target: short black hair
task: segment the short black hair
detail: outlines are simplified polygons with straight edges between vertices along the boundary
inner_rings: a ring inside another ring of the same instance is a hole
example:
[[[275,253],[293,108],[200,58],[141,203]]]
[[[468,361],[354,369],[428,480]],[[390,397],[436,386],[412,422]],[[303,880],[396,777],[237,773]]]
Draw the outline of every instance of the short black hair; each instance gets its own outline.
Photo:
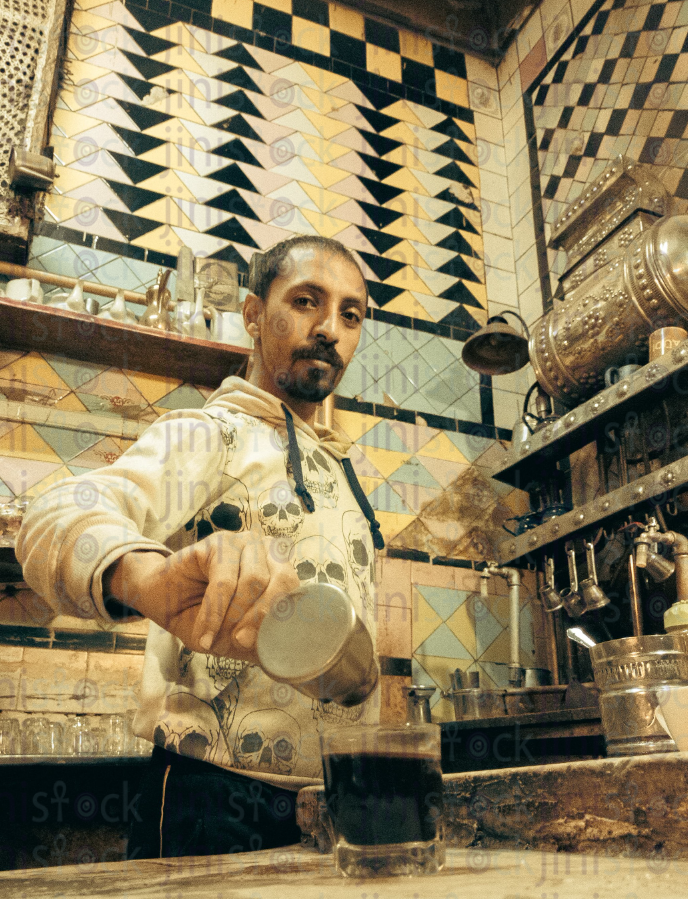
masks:
[[[347,260],[353,264],[360,272],[368,296],[367,284],[359,263],[351,251],[337,240],[316,235],[299,235],[279,242],[263,253],[256,252],[250,259],[248,286],[250,292],[256,295],[262,300],[266,299],[273,281],[284,271],[285,263],[292,249],[304,247],[324,250]]]

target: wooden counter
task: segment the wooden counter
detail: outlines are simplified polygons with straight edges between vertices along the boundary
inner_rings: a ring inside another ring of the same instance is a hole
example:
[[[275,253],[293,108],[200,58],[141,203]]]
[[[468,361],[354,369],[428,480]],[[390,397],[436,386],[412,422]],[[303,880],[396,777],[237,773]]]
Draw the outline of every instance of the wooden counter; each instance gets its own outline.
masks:
[[[667,899],[688,897],[688,862],[662,858],[644,859],[607,858],[602,855],[477,850],[473,849],[449,850],[447,868],[437,876],[349,881],[335,873],[330,856],[321,856],[313,851],[296,846],[282,849],[224,856],[120,862],[0,873],[0,898],[15,899],[99,899],[179,899],[345,899],[488,899],[623,899],[634,896]]]

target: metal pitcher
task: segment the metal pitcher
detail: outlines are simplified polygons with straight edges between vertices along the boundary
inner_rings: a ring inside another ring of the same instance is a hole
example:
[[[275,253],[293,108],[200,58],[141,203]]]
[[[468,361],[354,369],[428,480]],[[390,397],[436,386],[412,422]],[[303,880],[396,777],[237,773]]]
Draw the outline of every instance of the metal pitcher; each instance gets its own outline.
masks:
[[[361,704],[376,687],[379,673],[371,636],[356,612],[349,596],[341,588],[325,583],[312,583],[303,586],[275,602],[259,627],[256,648],[260,666],[269,677],[278,682],[290,684],[295,689],[311,698],[325,702],[332,701],[345,707]]]

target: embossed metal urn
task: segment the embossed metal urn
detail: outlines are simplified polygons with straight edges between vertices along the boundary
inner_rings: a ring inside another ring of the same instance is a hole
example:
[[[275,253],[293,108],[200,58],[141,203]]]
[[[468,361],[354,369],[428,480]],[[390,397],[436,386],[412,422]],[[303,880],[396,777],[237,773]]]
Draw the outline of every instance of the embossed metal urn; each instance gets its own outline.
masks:
[[[598,644],[590,649],[595,682],[600,691],[600,709],[608,755],[615,756],[675,751],[676,745],[664,726],[658,712],[658,692],[665,685],[688,684],[688,644],[682,635],[648,635],[640,637],[629,637]]]
[[[528,353],[539,383],[549,395],[572,407],[604,388],[604,370],[646,360],[649,335],[659,327],[688,324],[688,215],[668,215],[671,199],[650,168],[618,157],[553,226],[550,247],[567,251],[566,269],[560,281],[565,296],[532,327]]]

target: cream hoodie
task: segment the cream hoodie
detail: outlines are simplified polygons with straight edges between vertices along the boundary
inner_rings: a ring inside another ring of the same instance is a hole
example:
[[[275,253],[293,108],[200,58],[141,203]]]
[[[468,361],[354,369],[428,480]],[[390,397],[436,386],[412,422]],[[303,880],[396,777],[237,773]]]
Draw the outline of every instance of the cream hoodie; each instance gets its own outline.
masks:
[[[236,532],[251,530],[271,540],[272,551],[293,564],[301,582],[328,581],[344,588],[375,639],[374,551],[369,528],[340,464],[350,446],[335,432],[318,425],[312,428],[293,415],[304,483],[315,504],[310,513],[296,492],[283,410],[278,398],[232,376],[212,395],[202,410],[179,410],[162,416],[111,466],[62,481],[39,496],[29,508],[15,548],[27,582],[56,613],[111,619],[103,604],[101,580],[105,569],[129,550],[154,550],[168,554],[221,529]],[[174,751],[294,789],[321,777],[318,734],[328,725],[376,721],[379,714],[378,690],[363,705],[348,709],[311,700],[290,687],[270,680],[257,665],[188,651],[177,637],[150,623],[135,732],[149,740]]]

